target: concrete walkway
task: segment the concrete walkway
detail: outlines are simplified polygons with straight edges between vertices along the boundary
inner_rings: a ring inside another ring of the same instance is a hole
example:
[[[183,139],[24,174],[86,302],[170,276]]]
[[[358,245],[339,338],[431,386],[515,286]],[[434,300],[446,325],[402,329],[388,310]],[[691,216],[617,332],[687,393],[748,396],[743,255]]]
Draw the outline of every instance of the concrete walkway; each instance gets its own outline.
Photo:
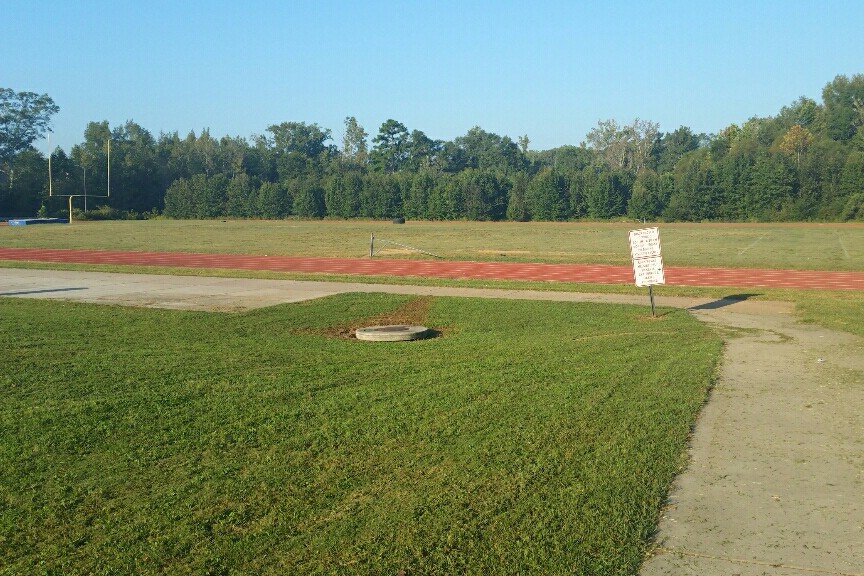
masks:
[[[351,283],[160,275],[18,269],[3,269],[0,275],[0,296],[10,296],[173,309],[225,311],[238,311],[284,303],[297,302],[340,293],[363,292],[470,297],[627,303],[644,304],[649,311],[650,302],[647,296],[561,292],[435,287]],[[656,297],[655,302],[661,306],[688,307],[706,303],[710,299]]]
[[[641,575],[756,575],[787,576],[813,574],[864,576],[864,342],[857,337],[795,322],[790,305],[783,303],[657,297],[657,305],[686,308],[725,335],[728,344],[720,379],[700,416],[689,448],[690,464],[677,479],[660,523],[655,551],[642,568]],[[643,304],[649,306],[645,296],[404,286],[34,270],[3,269],[0,275],[0,296],[38,298],[177,309],[236,311],[348,292],[380,292],[429,295]]]
[[[712,576],[727,575],[753,576],[864,575],[864,341],[854,336],[796,322],[789,310],[752,307],[708,307],[691,308],[696,317],[715,326],[726,336],[727,344],[721,376],[699,418],[689,449],[690,465],[676,480],[660,522],[655,555],[644,564],[640,575]]]

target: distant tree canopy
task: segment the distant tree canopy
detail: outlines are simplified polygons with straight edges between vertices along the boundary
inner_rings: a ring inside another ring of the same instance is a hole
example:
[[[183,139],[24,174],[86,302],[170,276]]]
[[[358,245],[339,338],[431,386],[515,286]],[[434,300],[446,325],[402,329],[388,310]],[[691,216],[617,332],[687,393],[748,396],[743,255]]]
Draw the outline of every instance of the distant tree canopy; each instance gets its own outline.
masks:
[[[49,128],[51,117],[59,111],[59,108],[47,94],[40,95],[30,92],[16,92],[8,88],[0,88],[0,161],[8,162],[17,154],[29,148],[33,141],[43,136]]]
[[[49,129],[52,116],[58,112],[59,108],[49,96],[28,92],[17,92],[8,88],[0,88],[0,214],[11,211],[29,210],[30,205],[37,204],[37,200],[33,196],[42,189],[38,184],[43,181],[41,167],[41,156],[30,148],[32,143],[43,136]],[[28,195],[18,191],[29,191]]]
[[[581,144],[540,151],[530,150],[527,134],[514,139],[474,127],[451,141],[436,140],[394,119],[387,119],[372,136],[353,116],[346,117],[341,147],[333,143],[330,129],[296,120],[268,126],[262,136],[213,138],[208,129],[182,137],[175,132],[155,136],[134,122],[111,128],[106,121],[88,123],[83,140],[67,154],[59,148],[52,152],[53,194],[107,194],[108,141],[111,149],[111,197],[94,200],[90,206],[118,217],[142,217],[160,213],[173,218],[390,218],[398,216],[429,220],[567,220],[628,218],[673,221],[721,221],[864,220],[864,75],[837,76],[822,90],[822,103],[802,96],[771,117],[752,118],[740,126],[731,124],[716,134],[697,134],[685,125],[664,133],[656,123],[638,118],[625,125],[613,119],[600,120]],[[31,145],[44,134],[58,108],[48,96],[1,89],[0,115],[0,216],[32,214],[41,209],[60,214],[66,205],[65,198],[48,198],[47,159]]]

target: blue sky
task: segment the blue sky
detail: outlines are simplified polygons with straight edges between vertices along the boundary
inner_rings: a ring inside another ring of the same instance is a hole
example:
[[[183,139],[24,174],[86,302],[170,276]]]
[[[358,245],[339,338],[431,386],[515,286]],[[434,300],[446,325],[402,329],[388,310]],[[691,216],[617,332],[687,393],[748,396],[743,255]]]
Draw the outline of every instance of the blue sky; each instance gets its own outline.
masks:
[[[49,94],[61,108],[54,120],[52,143],[67,149],[82,141],[87,122],[107,120],[113,128],[132,119],[157,137],[161,132],[196,133],[207,127],[213,137],[262,135],[268,126],[286,121],[315,123],[332,131],[334,144],[341,145],[345,117],[353,115],[372,137],[389,117],[434,139],[451,140],[475,126],[514,139],[527,133],[534,151],[581,142],[600,119],[614,119],[623,124],[638,118],[659,123],[662,132],[688,125],[694,132],[713,133],[754,116],[771,116],[803,95],[821,102],[821,89],[837,75],[864,73],[864,3],[855,0],[717,1],[449,1],[198,1],[4,0],[4,37],[0,47],[0,87]]]

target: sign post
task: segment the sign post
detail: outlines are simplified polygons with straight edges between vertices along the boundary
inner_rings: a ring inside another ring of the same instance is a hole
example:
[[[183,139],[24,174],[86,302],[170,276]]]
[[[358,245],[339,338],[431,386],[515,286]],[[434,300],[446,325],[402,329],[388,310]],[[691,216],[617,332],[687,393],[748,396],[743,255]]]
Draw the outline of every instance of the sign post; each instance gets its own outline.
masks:
[[[640,287],[648,286],[652,315],[656,317],[653,292],[653,284],[665,284],[665,279],[662,260],[659,233],[659,228],[656,227],[629,231],[629,237],[630,247],[634,270],[635,286]]]

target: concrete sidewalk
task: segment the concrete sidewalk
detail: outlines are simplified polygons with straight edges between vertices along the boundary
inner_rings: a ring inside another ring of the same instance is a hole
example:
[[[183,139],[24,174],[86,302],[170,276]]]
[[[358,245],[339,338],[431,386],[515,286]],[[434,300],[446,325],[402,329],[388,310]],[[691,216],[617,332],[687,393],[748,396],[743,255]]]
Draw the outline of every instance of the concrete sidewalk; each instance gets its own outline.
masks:
[[[3,269],[0,279],[0,296],[10,296],[173,309],[235,311],[301,301],[342,293],[363,292],[470,297],[641,304],[650,310],[650,302],[647,293],[643,296],[563,292],[437,287],[330,282],[318,282],[207,277],[17,269]],[[709,303],[711,299],[656,297],[655,301],[659,306],[688,307]]]

